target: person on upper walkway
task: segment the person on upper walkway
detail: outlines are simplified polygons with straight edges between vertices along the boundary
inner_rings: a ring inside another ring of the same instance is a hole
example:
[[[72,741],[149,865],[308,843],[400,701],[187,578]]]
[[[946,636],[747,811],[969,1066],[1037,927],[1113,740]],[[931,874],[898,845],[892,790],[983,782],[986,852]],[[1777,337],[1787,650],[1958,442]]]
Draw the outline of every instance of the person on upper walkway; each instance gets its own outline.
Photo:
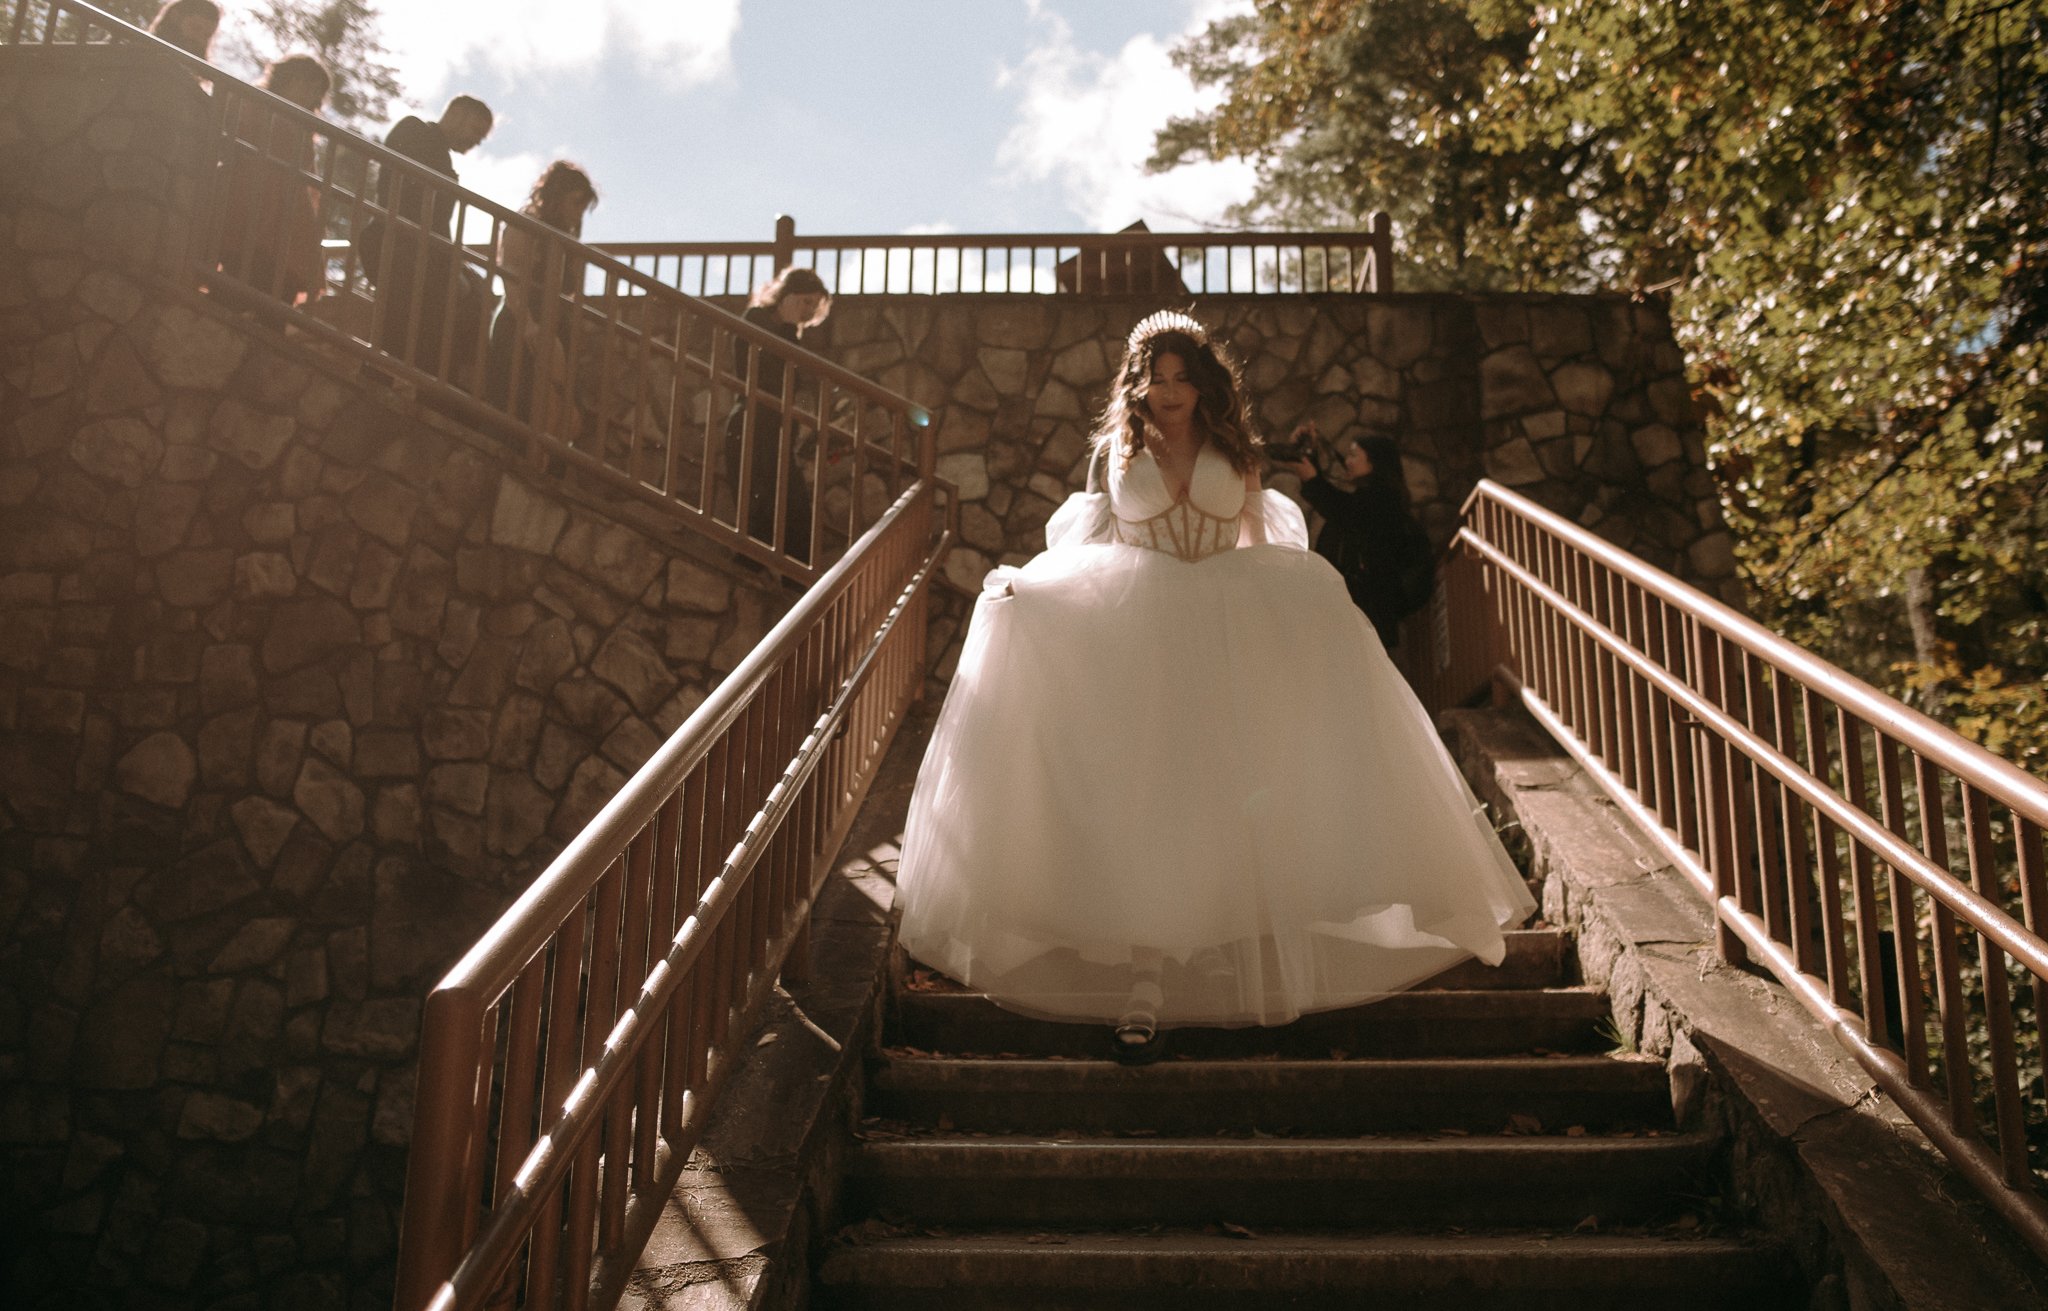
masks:
[[[302,122],[247,99],[237,99],[229,108],[233,138],[224,166],[219,268],[228,275],[290,305],[317,299],[325,290],[326,275],[319,187],[308,180],[315,163],[312,136]],[[268,67],[257,85],[305,111],[318,114],[331,87],[331,74],[315,56],[302,54],[282,58]]]
[[[221,11],[212,0],[167,0],[147,28],[150,34],[202,60],[210,60],[210,47],[220,25]]]
[[[520,226],[506,224],[497,244],[497,261],[505,292],[492,323],[485,397],[543,431],[566,439],[571,378],[568,348],[576,325],[571,297],[582,283],[582,262],[567,257],[562,245]],[[597,191],[586,171],[568,160],[551,162],[536,181],[521,213],[572,238],[580,238],[586,212],[597,203]]]
[[[737,487],[751,415],[751,455],[745,460],[750,471],[745,533],[763,542],[772,541],[776,503],[780,500],[778,476],[781,448],[786,439],[790,449],[788,464],[792,476],[785,521],[784,551],[788,556],[809,560],[813,498],[810,484],[797,465],[797,430],[794,422],[787,423],[778,399],[756,399],[751,406],[737,394],[726,424],[724,475],[729,485]],[[796,346],[807,332],[823,323],[831,311],[831,295],[824,281],[813,269],[793,266],[785,268],[754,292],[743,318]],[[771,398],[780,398],[785,382],[785,362],[774,352],[764,351],[755,367],[754,390]],[[753,352],[750,342],[733,337],[732,375],[743,384]]]
[[[484,281],[457,258],[453,223],[457,200],[454,187],[434,186],[396,166],[380,168],[377,203],[390,218],[373,218],[356,241],[361,266],[378,294],[376,341],[380,348],[436,376],[459,383],[466,378],[480,340],[487,297]],[[490,108],[475,97],[460,94],[449,101],[438,121],[406,116],[386,136],[385,147],[454,182],[457,178],[453,157],[473,149],[489,135],[495,120]]]

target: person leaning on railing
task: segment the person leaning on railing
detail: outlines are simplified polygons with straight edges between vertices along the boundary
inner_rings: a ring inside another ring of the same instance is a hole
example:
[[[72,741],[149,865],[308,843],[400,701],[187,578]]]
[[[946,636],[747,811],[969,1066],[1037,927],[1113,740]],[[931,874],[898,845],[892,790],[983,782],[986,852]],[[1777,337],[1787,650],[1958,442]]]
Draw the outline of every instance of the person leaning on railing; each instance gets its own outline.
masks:
[[[230,106],[234,143],[224,164],[219,269],[229,276],[290,305],[319,298],[326,280],[318,188],[305,180],[313,162],[313,143],[305,127],[247,97]],[[311,113],[319,112],[331,87],[331,75],[316,57],[300,53],[275,62],[265,70],[259,86]]]
[[[751,473],[745,532],[760,541],[772,541],[775,510],[779,497],[777,473],[783,414],[776,402],[758,401],[750,407],[737,395],[725,428],[725,477],[737,488],[747,420],[751,408],[753,432],[750,465]],[[831,311],[831,296],[822,278],[812,268],[786,267],[753,294],[743,318],[797,345],[805,332],[823,323]],[[796,559],[810,558],[811,488],[797,470],[793,449],[791,463],[792,482],[785,523],[785,552]],[[755,389],[779,398],[784,384],[785,362],[773,352],[764,352],[756,368]],[[748,341],[734,337],[732,366],[735,377],[744,381],[752,351]]]
[[[222,12],[212,0],[169,0],[158,12],[147,28],[150,34],[202,60],[210,60],[210,47],[219,27]]]
[[[554,242],[510,223],[500,234],[496,256],[506,291],[492,322],[485,385],[485,399],[545,432],[564,437],[571,386],[567,346],[575,326],[571,296],[582,280],[582,262],[569,257],[565,243]],[[555,160],[539,176],[521,213],[579,240],[585,213],[598,202],[596,189],[585,171],[567,160]]]
[[[381,170],[377,202],[392,219],[376,218],[367,223],[356,242],[360,263],[380,302],[377,346],[435,376],[449,378],[457,362],[469,359],[482,327],[488,293],[481,278],[460,265],[453,243],[454,187],[435,187],[393,168]],[[453,181],[457,178],[452,156],[471,150],[489,135],[495,119],[490,108],[475,97],[459,95],[451,99],[436,122],[409,115],[394,126],[385,141],[386,147]],[[448,367],[441,358],[441,343],[453,300],[453,316]]]

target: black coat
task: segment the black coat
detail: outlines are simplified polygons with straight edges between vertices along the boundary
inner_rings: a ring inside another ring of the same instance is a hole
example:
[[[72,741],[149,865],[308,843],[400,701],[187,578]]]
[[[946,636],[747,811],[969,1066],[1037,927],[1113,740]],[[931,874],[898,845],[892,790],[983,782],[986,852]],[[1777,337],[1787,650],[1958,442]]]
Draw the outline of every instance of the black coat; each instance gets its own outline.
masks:
[[[1373,624],[1384,645],[1391,649],[1397,642],[1399,621],[1414,609],[1403,573],[1414,568],[1421,530],[1396,489],[1369,482],[1347,492],[1319,475],[1303,483],[1302,495],[1326,521],[1315,539],[1315,549],[1341,573],[1353,600]]]

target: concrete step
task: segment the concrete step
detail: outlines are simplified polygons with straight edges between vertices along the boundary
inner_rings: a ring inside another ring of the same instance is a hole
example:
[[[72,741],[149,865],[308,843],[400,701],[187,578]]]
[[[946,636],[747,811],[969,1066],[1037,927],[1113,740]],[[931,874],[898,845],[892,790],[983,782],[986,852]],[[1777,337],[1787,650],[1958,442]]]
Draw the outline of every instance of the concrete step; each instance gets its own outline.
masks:
[[[849,1311],[886,1308],[892,1311],[1011,1311],[1022,1308],[1118,1308],[1127,1311],[1197,1311],[1248,1307],[1448,1311],[1794,1311],[1807,1305],[1786,1252],[1775,1246],[1730,1237],[1584,1234],[1322,1236],[1255,1232],[1250,1236],[1198,1233],[1072,1235],[1015,1233],[962,1236],[864,1236],[867,1241],[834,1243],[821,1264],[812,1305]]]
[[[1690,1198],[1719,1191],[1711,1182],[1717,1143],[1700,1135],[1631,1137],[1435,1137],[1255,1140],[984,1137],[869,1138],[850,1154],[844,1184],[846,1213],[906,1224],[957,1228],[1120,1228],[1142,1224],[1189,1226],[1228,1222],[1255,1228],[1340,1229],[1571,1227],[1593,1217],[1601,1226],[1655,1223],[1682,1215]]]
[[[1188,1060],[1131,1068],[1105,1061],[923,1057],[891,1054],[871,1067],[865,1108],[870,1116],[907,1127],[994,1133],[1152,1133],[1196,1136],[1262,1133],[1328,1136],[1458,1129],[1479,1132],[1560,1133],[1573,1126],[1595,1131],[1621,1128],[1670,1129],[1669,1081],[1662,1062],[1648,1058],[1594,1055],[1346,1060]]]
[[[1277,1057],[1299,1059],[1502,1055],[1540,1051],[1591,1052],[1609,1048],[1600,1030],[1610,1013],[1606,998],[1594,989],[1576,987],[1520,990],[1418,990],[1393,995],[1360,1007],[1314,1014],[1283,1026],[1230,1029],[1187,1028],[1171,1031],[1167,1058]],[[885,1044],[894,1047],[953,1054],[1100,1057],[1109,1049],[1107,1025],[1035,1020],[1006,1011],[976,992],[906,991],[896,997]]]
[[[1512,930],[1503,934],[1506,951],[1500,966],[1489,966],[1471,959],[1414,986],[1422,990],[1492,990],[1566,987],[1578,982],[1571,936],[1557,928]],[[971,992],[929,968],[909,961],[925,985],[940,991]],[[905,979],[900,972],[895,980],[899,991]]]

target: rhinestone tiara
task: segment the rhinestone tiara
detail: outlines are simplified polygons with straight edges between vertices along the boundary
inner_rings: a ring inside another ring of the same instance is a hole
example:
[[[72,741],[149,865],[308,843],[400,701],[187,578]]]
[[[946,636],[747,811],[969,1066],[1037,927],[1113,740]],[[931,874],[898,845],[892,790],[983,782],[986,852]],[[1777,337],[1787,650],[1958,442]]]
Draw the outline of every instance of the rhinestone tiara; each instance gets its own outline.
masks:
[[[1134,351],[1148,338],[1166,332],[1181,332],[1191,337],[1198,343],[1206,346],[1209,339],[1207,329],[1189,314],[1175,310],[1162,310],[1145,317],[1134,326],[1127,339],[1127,351]]]

